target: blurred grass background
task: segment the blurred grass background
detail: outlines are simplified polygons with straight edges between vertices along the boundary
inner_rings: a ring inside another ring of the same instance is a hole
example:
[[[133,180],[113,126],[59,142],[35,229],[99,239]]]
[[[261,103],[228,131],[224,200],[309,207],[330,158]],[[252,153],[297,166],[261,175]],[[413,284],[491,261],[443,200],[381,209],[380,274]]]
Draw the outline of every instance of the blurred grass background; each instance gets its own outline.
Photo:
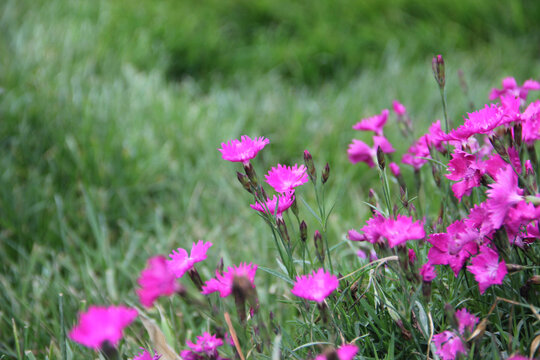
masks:
[[[332,170],[328,199],[338,201],[329,229],[332,243],[342,242],[347,229],[360,226],[368,215],[362,202],[377,176],[364,165],[351,166],[346,159],[346,147],[353,137],[368,138],[350,129],[360,118],[378,113],[397,98],[407,106],[419,136],[431,122],[442,116],[439,95],[431,73],[431,56],[440,52],[446,59],[450,116],[459,121],[470,103],[460,88],[457,73],[461,68],[468,82],[470,99],[479,108],[486,100],[490,87],[499,87],[502,77],[512,75],[520,81],[540,75],[540,5],[539,1],[437,0],[296,1],[260,0],[148,1],[2,0],[0,8],[0,354],[15,358],[18,347],[33,351],[37,358],[57,356],[61,337],[57,295],[64,292],[67,327],[71,327],[82,303],[135,303],[136,276],[149,256],[187,246],[199,238],[214,242],[205,275],[210,275],[220,256],[229,264],[250,260],[275,269],[274,247],[264,226],[247,204],[252,200],[235,181],[236,165],[220,160],[219,143],[244,135],[269,137],[271,143],[254,162],[261,175],[277,163],[301,163],[303,149],[310,150],[319,169],[328,161]],[[345,272],[356,264],[354,249],[343,246],[341,270]],[[401,154],[410,145],[390,126],[385,132]],[[287,289],[282,283],[267,296],[280,299]],[[182,340],[198,330],[187,328],[176,329]],[[69,343],[72,354],[91,354]],[[261,283],[272,283],[261,274]],[[311,192],[303,190],[309,201]]]

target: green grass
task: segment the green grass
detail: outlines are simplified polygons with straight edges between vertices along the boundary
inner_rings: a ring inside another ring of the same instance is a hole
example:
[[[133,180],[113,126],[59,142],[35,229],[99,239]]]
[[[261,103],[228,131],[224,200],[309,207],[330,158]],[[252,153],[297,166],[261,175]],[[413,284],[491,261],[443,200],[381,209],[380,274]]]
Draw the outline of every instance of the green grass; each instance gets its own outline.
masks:
[[[457,70],[462,68],[469,82],[470,98],[480,107],[492,86],[499,86],[502,76],[516,75],[519,81],[540,74],[536,22],[531,25],[537,6],[513,1],[509,15],[497,6],[459,4],[456,23],[444,14],[447,2],[420,9],[419,2],[396,2],[397,8],[370,1],[352,8],[344,1],[335,6],[335,16],[326,18],[329,2],[299,3],[292,11],[279,2],[183,2],[174,10],[172,1],[139,4],[123,1],[4,1],[0,8],[0,201],[0,354],[14,358],[18,349],[32,351],[36,358],[59,358],[62,340],[57,294],[64,293],[64,313],[67,330],[74,324],[77,312],[89,304],[136,303],[136,277],[149,256],[187,246],[199,238],[215,243],[202,274],[209,277],[221,256],[226,264],[251,261],[276,270],[274,245],[263,222],[247,205],[252,201],[235,180],[236,165],[221,160],[218,150],[220,143],[244,134],[269,137],[271,143],[254,162],[260,175],[277,163],[301,163],[303,150],[310,150],[320,171],[327,161],[331,168],[328,202],[338,202],[328,225],[331,244],[341,243],[347,230],[361,225],[369,213],[364,203],[370,186],[377,187],[376,174],[363,165],[352,166],[346,159],[347,144],[359,135],[350,127],[362,117],[372,115],[399,99],[408,107],[419,136],[431,121],[442,116],[439,95],[429,67],[433,52],[445,53],[450,117],[459,119],[469,108],[457,81]],[[178,339],[194,338],[207,323],[178,300],[169,307],[183,313],[183,323],[176,319],[173,328]],[[259,271],[259,287],[273,289],[262,301],[285,320],[290,310],[279,302],[288,291],[287,285]],[[380,322],[381,334],[369,345],[381,352],[398,333],[386,318]],[[339,250],[344,259],[339,271],[349,271],[358,265],[353,248],[345,244]],[[140,328],[130,332],[125,353],[132,355],[147,337]],[[347,324],[351,333],[375,320],[375,314],[358,313],[358,323]],[[92,353],[68,340],[68,354],[76,359]],[[410,145],[395,132],[387,134],[400,153]],[[304,210],[310,236],[316,228],[314,219]],[[487,28],[474,22],[486,10]],[[304,189],[303,196],[313,202],[313,192]],[[388,21],[395,17],[398,25],[395,29]],[[285,329],[292,332],[296,325],[288,324]],[[189,9],[193,19],[184,16]]]

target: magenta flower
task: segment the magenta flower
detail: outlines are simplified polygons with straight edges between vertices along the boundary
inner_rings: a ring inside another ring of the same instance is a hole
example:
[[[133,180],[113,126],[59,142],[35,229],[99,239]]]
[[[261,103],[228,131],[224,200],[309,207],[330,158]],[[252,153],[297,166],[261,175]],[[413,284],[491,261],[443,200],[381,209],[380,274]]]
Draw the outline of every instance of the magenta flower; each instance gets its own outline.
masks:
[[[424,282],[429,282],[433,281],[436,277],[437,275],[435,269],[435,268],[430,262],[426,262],[420,269],[420,275],[421,275]]]
[[[449,133],[449,137],[458,140],[467,140],[470,136],[478,134],[491,134],[493,130],[501,124],[503,114],[503,110],[493,103],[489,106],[487,105],[482,109],[468,114],[468,116],[465,120],[464,124],[453,130]]]
[[[269,140],[263,137],[256,138],[252,140],[249,136],[243,135],[240,141],[236,139],[228,141],[227,143],[221,143],[221,148],[217,149],[222,153],[222,158],[229,161],[234,162],[241,162],[245,165],[249,164],[249,160],[255,157],[259,151],[263,149],[269,142]]]
[[[540,100],[537,100],[528,105],[528,106],[521,116],[522,120],[522,138],[524,142],[528,145],[533,145],[536,140],[540,139]]]
[[[437,350],[436,354],[440,356],[442,360],[455,360],[459,353],[466,355],[468,351],[467,350],[462,340],[458,335],[453,332],[449,331],[444,331],[444,332],[437,334],[433,336],[433,342],[436,346]]]
[[[302,298],[322,303],[326,297],[327,297],[338,287],[339,283],[338,278],[321,268],[317,271],[307,275],[298,276],[291,292],[295,295]]]
[[[478,187],[480,185],[482,176],[484,172],[481,166],[477,162],[476,156],[456,149],[452,155],[452,160],[449,161],[448,166],[449,174],[445,175],[449,180],[458,181],[452,185],[452,190],[454,194],[460,201],[464,195],[469,195],[474,187]]]
[[[69,336],[72,340],[88,347],[98,350],[101,348],[104,342],[108,342],[113,346],[117,345],[123,335],[123,329],[129,325],[136,318],[138,314],[136,309],[123,306],[112,306],[108,307],[96,306],[90,306],[85,313],[79,313],[78,324],[70,331]]]
[[[296,163],[293,167],[278,164],[277,168],[272,168],[265,177],[268,184],[273,187],[275,191],[279,193],[283,193],[288,192],[292,190],[296,187],[306,183],[309,179],[306,169],[307,168],[303,165],[298,166]]]
[[[197,341],[195,344],[189,341],[185,342],[193,351],[206,354],[211,355],[217,350],[217,348],[223,345],[223,340],[215,335],[212,335],[207,332],[204,332],[203,335],[197,337]]]
[[[150,307],[153,306],[154,301],[161,296],[169,296],[182,289],[181,285],[177,284],[175,274],[169,269],[166,258],[162,254],[149,259],[147,263],[147,267],[142,271],[138,281],[140,288],[136,290],[141,304],[146,307]]]
[[[336,352],[338,360],[353,360],[355,355],[358,351],[358,347],[356,345],[352,344],[345,344],[336,350]],[[325,354],[321,354],[316,357],[315,360],[325,360],[327,359],[327,355]]]
[[[384,243],[383,235],[383,231],[385,224],[385,218],[379,214],[375,214],[374,217],[366,221],[366,225],[359,230],[363,232],[362,236],[357,232],[349,232],[349,236],[351,240],[356,241],[367,241],[373,244],[377,243],[382,244]]]
[[[388,118],[389,112],[386,108],[381,113],[381,114],[366,118],[363,119],[352,127],[354,130],[365,131],[373,131],[377,135],[382,136],[383,132],[383,128]]]
[[[429,150],[428,141],[428,137],[429,136],[425,135],[421,137],[409,148],[407,153],[403,154],[402,159],[402,163],[412,166],[416,170],[418,170],[431,158]]]
[[[360,162],[365,162],[368,166],[373,167],[375,164],[377,153],[377,148],[381,149],[383,153],[391,153],[395,151],[391,144],[385,137],[381,136],[373,136],[374,146],[370,147],[362,141],[355,139],[351,140],[353,141],[349,146],[348,151],[347,151],[350,162],[354,164]]]
[[[405,115],[406,111],[406,107],[398,101],[396,100],[394,100],[392,104],[394,112],[399,116],[401,116]]]
[[[528,360],[530,359],[526,356],[523,356],[518,354],[516,355],[512,355],[512,356],[507,358],[507,360]]]
[[[254,278],[257,270],[257,264],[248,263],[241,263],[237,266],[228,267],[226,271],[221,275],[216,269],[216,277],[207,281],[203,287],[201,293],[206,295],[215,292],[219,292],[220,297],[228,297],[232,292],[233,282],[235,277],[246,277],[250,282],[253,288],[255,288]]]
[[[466,308],[463,308],[455,312],[455,315],[458,323],[458,327],[459,333],[463,335],[466,332],[471,333],[478,322],[479,318],[468,312]]]
[[[144,351],[143,352],[136,355],[133,359],[134,360],[158,360],[160,359],[162,355],[158,355],[155,351],[154,354],[155,355],[152,355],[146,350],[142,348],[140,349]]]
[[[177,278],[181,278],[188,270],[192,269],[195,263],[203,261],[207,258],[206,251],[212,246],[211,242],[204,243],[201,239],[197,243],[193,243],[190,256],[186,250],[182,248],[175,249],[170,255],[169,253],[170,260],[168,260],[168,268]]]
[[[276,198],[275,194],[271,200],[269,197],[263,206],[260,202],[256,202],[256,204],[250,204],[250,207],[260,212],[265,213],[268,211],[273,215],[276,215],[276,218],[282,218],[283,212],[287,210],[293,203],[295,198],[294,191],[290,191],[280,195]]]
[[[512,77],[507,77],[502,80],[502,89],[493,88],[490,93],[489,98],[490,101],[494,100],[504,95],[510,95],[514,97],[518,97],[523,100],[526,100],[529,90],[540,90],[540,84],[536,81],[532,80],[528,80],[520,87],[517,85],[516,80]]]
[[[412,217],[407,217],[403,215],[398,215],[396,219],[385,219],[384,226],[382,230],[382,234],[387,239],[389,247],[391,248],[404,243],[409,240],[416,240],[423,239],[425,235],[424,229],[422,221],[413,222]]]
[[[504,278],[507,273],[506,264],[504,261],[498,262],[498,253],[494,250],[486,246],[482,246],[478,255],[471,260],[471,265],[467,265],[467,270],[475,275],[475,279],[478,283],[480,292],[482,295],[490,285],[502,284]]]
[[[486,202],[486,207],[492,223],[495,229],[498,229],[503,223],[511,207],[523,200],[523,190],[518,187],[518,176],[510,166],[506,166],[497,173],[496,182],[488,186],[491,188],[486,191],[488,198]]]
[[[392,173],[395,177],[399,177],[401,174],[399,165],[394,162],[391,162],[389,165],[389,167]]]

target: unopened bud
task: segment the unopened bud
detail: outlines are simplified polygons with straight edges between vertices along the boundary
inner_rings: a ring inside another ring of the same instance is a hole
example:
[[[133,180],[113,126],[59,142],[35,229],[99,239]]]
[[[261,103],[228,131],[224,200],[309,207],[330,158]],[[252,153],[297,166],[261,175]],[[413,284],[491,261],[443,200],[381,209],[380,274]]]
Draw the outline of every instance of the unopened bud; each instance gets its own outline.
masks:
[[[237,172],[237,178],[241,184],[244,188],[246,190],[251,193],[252,193],[251,186],[248,176],[243,174],[239,172]]]
[[[187,271],[190,278],[196,287],[201,291],[204,284],[197,270],[194,267]]]
[[[314,234],[314,243],[316,250],[317,256],[320,262],[324,263],[325,258],[324,247],[322,239],[322,236],[318,230],[316,230]]]
[[[522,143],[522,124],[520,123],[518,123],[514,125],[514,140],[517,146],[517,147],[521,147]]]
[[[514,273],[520,271],[524,269],[524,266],[517,264],[511,264],[507,263],[506,266],[506,270],[507,268],[508,273]]]
[[[444,88],[445,84],[445,64],[442,55],[437,55],[433,57],[432,62],[432,68],[435,79],[441,89]]]
[[[255,170],[254,169],[252,164],[250,163],[242,165],[244,166],[245,173],[255,188],[256,187],[258,186],[258,182]]]
[[[385,168],[385,158],[384,153],[380,146],[378,146],[377,149],[377,154],[376,152],[377,157],[378,165],[381,170],[384,170]]]
[[[220,258],[220,260],[218,264],[217,269],[220,273],[223,273],[224,269],[224,263],[223,258]]]
[[[287,229],[286,224],[282,218],[278,218],[277,221],[277,226],[283,240],[287,242],[288,243],[290,242],[290,238]]]
[[[303,219],[299,226],[300,230],[300,237],[303,242],[306,242],[307,238],[307,225]]]
[[[436,165],[433,164],[431,165],[432,169],[432,174],[435,182],[438,188],[439,187],[440,189],[441,185],[441,178],[439,170]]]
[[[315,166],[311,155],[308,150],[304,150],[304,161],[307,168],[309,177],[311,181],[312,181],[315,185],[317,177]]]
[[[327,181],[329,177],[330,173],[330,168],[328,163],[326,163],[326,165],[323,170],[322,172],[321,179],[322,177],[322,182],[324,185]]]
[[[245,304],[252,290],[251,281],[245,276],[234,276],[233,281],[232,287],[232,291],[235,301],[240,322],[244,324],[246,320]]]
[[[296,197],[294,197],[292,202],[291,207],[290,207],[294,215],[298,218],[299,214],[299,212]]]
[[[507,151],[504,145],[498,136],[492,136],[488,138],[493,147],[500,156],[504,159],[508,157]]]
[[[534,275],[526,282],[529,284],[540,285],[540,275]]]
[[[407,209],[409,205],[408,199],[408,195],[406,190],[402,187],[399,188],[400,194],[400,199],[402,204],[405,209]]]

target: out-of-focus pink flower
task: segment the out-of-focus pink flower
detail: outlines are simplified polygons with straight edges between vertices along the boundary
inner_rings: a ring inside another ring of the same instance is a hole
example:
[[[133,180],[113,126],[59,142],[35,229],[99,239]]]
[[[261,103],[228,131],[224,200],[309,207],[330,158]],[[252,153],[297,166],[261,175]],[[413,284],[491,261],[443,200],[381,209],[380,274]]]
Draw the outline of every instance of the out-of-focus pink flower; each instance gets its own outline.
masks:
[[[451,173],[444,175],[449,179],[457,182],[452,185],[452,190],[454,194],[460,201],[464,195],[469,195],[474,187],[479,187],[483,173],[483,169],[477,162],[476,156],[457,149],[452,154],[452,160],[449,161],[448,166],[448,171]]]
[[[528,105],[528,106],[521,116],[522,120],[522,139],[528,146],[533,145],[536,140],[540,139],[540,100],[536,100]]]
[[[486,207],[492,223],[495,229],[498,229],[503,223],[510,208],[516,204],[523,200],[523,190],[518,187],[518,176],[510,166],[506,166],[497,173],[496,182],[489,185],[490,189],[486,191],[488,198],[486,202]]]
[[[383,132],[383,128],[388,118],[389,112],[386,108],[381,113],[381,114],[366,118],[363,119],[352,127],[354,130],[365,131],[373,131],[377,135],[382,136]]]
[[[188,270],[192,269],[195,263],[203,261],[207,258],[206,251],[212,246],[211,242],[204,243],[201,239],[197,243],[193,243],[190,256],[186,250],[182,248],[175,249],[170,255],[169,253],[170,260],[168,260],[168,265],[169,269],[177,278],[181,278]]]
[[[253,140],[249,137],[243,134],[240,141],[236,139],[231,140],[226,143],[221,143],[221,148],[217,149],[222,153],[222,158],[229,161],[234,162],[241,162],[246,165],[249,163],[249,160],[255,157],[259,151],[263,149],[269,142],[269,140],[263,137],[255,138]]]
[[[535,172],[533,168],[532,164],[530,160],[526,160],[525,163],[525,173],[529,175],[532,174],[536,173]]]
[[[532,203],[526,203],[525,201],[521,201],[514,207],[509,210],[505,223],[508,237],[511,244],[516,246],[523,247],[527,239],[535,238],[537,231],[530,232],[530,230],[538,229],[536,220],[540,218],[540,208],[535,207]]]
[[[463,335],[466,332],[471,333],[478,322],[479,318],[468,312],[467,308],[463,308],[455,312],[455,315],[458,323],[458,327],[459,333]]]
[[[138,314],[136,309],[123,306],[111,306],[107,307],[97,306],[90,306],[87,311],[83,313],[79,313],[78,322],[76,326],[70,331],[69,336],[72,340],[88,347],[99,350],[104,342],[109,342],[111,346],[116,346],[122,337],[124,328],[134,321]]]
[[[352,344],[346,344],[344,345],[343,345],[334,352],[338,355],[337,356],[338,360],[353,360],[355,355],[358,351],[358,347],[356,345]],[[317,360],[327,360],[328,356],[325,354],[320,354],[314,359]]]
[[[377,153],[377,147],[381,149],[383,153],[391,153],[395,151],[391,144],[385,137],[381,136],[373,136],[374,145],[372,148],[361,140],[353,139],[347,151],[350,162],[354,164],[360,162],[365,162],[369,166],[374,168],[375,164]]]
[[[206,295],[215,292],[219,292],[220,297],[228,297],[232,292],[233,282],[235,277],[246,277],[250,282],[253,288],[255,288],[254,278],[258,267],[256,264],[248,263],[241,263],[237,266],[228,267],[226,271],[222,274],[216,271],[216,277],[207,281],[203,287],[201,293]]]
[[[508,356],[507,360],[528,360],[530,359],[526,356],[518,355],[513,355],[509,357]]]
[[[347,238],[352,241],[365,241],[364,235],[361,234],[357,231],[353,229],[352,229],[348,231]]]
[[[190,340],[186,342],[187,346],[193,351],[210,355],[214,354],[218,347],[223,346],[223,340],[215,335],[212,335],[207,332],[204,332],[203,335],[197,337],[196,343],[192,343]]]
[[[385,220],[383,216],[379,214],[375,214],[372,218],[366,221],[366,225],[359,230],[363,232],[361,238],[355,236],[354,239],[356,241],[367,241],[373,244],[378,243],[384,243],[383,235],[383,231]],[[357,232],[352,234],[354,235],[358,234]],[[349,231],[349,237],[351,234]]]
[[[406,111],[406,107],[398,101],[396,100],[395,99],[392,103],[393,109],[395,113],[399,116],[401,116],[405,115]]]
[[[280,193],[284,193],[292,190],[296,187],[306,183],[309,179],[306,169],[307,168],[303,165],[298,166],[296,163],[293,167],[278,164],[277,167],[272,167],[272,168],[265,177],[268,184],[273,187],[276,192]]]
[[[427,137],[428,136],[424,135],[417,140],[408,150],[402,157],[402,163],[412,166],[416,170],[418,170],[431,158],[429,150]]]
[[[155,351],[153,356],[151,353],[146,350],[142,348],[141,347],[142,352],[137,354],[133,359],[134,360],[158,360],[160,359],[162,355],[158,355]]]
[[[444,332],[437,334],[433,336],[433,342],[436,346],[437,350],[436,354],[440,356],[442,360],[455,360],[459,353],[466,355],[468,351],[466,349],[461,338],[453,332],[449,331],[444,331]]]
[[[181,289],[181,285],[177,283],[175,274],[169,269],[166,258],[162,254],[149,259],[147,263],[147,267],[142,271],[138,281],[140,288],[136,290],[141,304],[146,307],[151,307],[156,299],[161,296],[170,296]]]
[[[493,285],[502,284],[504,278],[507,273],[506,264],[504,260],[498,261],[498,253],[494,250],[486,246],[482,246],[478,255],[471,260],[471,265],[467,265],[467,270],[475,275],[475,280],[478,281],[480,293],[483,294],[487,288]]]
[[[275,215],[277,219],[282,218],[283,212],[287,210],[293,203],[295,198],[294,191],[289,191],[278,196],[274,195],[271,200],[269,197],[263,206],[260,202],[256,202],[256,204],[250,204],[251,208],[260,212],[265,213],[270,212],[270,214]]]
[[[429,235],[428,242],[434,246],[428,250],[428,259],[430,263],[438,265],[449,265],[457,278],[459,272],[469,257],[477,253],[478,246],[476,242],[478,238],[478,233],[469,230],[463,221],[457,221],[447,227],[447,233],[438,233]]]
[[[394,162],[391,162],[389,165],[389,167],[392,173],[395,177],[399,177],[401,174],[399,165]]]
[[[424,282],[429,282],[433,281],[436,277],[437,275],[435,269],[435,267],[429,262],[427,262],[421,267],[419,272]]]
[[[412,217],[408,217],[403,215],[398,215],[396,219],[385,219],[382,231],[383,236],[387,239],[389,247],[391,248],[404,243],[409,240],[416,240],[423,239],[425,236],[424,225],[422,221],[413,222]]]
[[[298,276],[291,292],[296,296],[321,303],[338,287],[339,283],[338,278],[321,268],[317,271],[307,275]]]
[[[408,251],[408,255],[409,261],[410,263],[414,263],[416,260],[416,254],[414,250],[413,249],[409,249]],[[425,237],[425,234],[424,235]]]
[[[489,100],[492,101],[504,95],[510,95],[516,97],[518,97],[523,100],[526,100],[529,90],[540,90],[540,83],[531,79],[525,81],[521,87],[518,86],[516,80],[512,77],[507,77],[502,80],[502,89],[493,88],[490,93]]]
[[[441,124],[440,120],[436,120],[436,121],[432,123],[426,136],[426,140],[429,147],[435,148],[437,151],[441,152],[446,151],[444,145],[447,140],[447,136],[441,128]]]

